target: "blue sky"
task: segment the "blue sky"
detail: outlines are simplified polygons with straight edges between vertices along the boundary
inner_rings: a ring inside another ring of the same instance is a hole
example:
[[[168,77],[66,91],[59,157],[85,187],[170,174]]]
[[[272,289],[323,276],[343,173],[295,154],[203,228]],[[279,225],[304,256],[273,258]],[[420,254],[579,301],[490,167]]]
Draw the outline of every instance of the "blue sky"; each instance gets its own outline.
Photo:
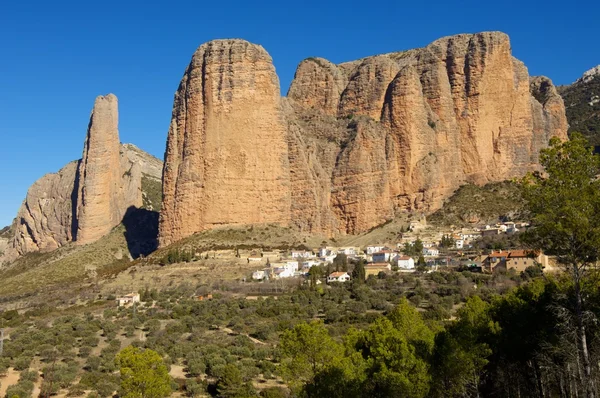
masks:
[[[600,43],[597,24],[600,17],[600,1],[477,1],[455,2],[431,0],[426,2],[374,1],[266,1],[238,2],[171,1],[167,2],[112,0],[88,2],[5,0],[0,9],[0,160],[0,226],[10,224],[30,185],[45,173],[57,171],[69,161],[80,157],[91,107],[96,96],[112,92],[120,98],[120,141],[133,143],[162,159],[174,93],[193,51],[202,43],[215,38],[241,38],[263,45],[273,58],[285,94],[298,63],[309,56],[320,56],[337,63],[375,54],[423,46],[442,36],[499,29],[510,35],[515,56],[525,62],[531,75],[546,74],[557,84],[569,84],[588,69],[600,63]]]

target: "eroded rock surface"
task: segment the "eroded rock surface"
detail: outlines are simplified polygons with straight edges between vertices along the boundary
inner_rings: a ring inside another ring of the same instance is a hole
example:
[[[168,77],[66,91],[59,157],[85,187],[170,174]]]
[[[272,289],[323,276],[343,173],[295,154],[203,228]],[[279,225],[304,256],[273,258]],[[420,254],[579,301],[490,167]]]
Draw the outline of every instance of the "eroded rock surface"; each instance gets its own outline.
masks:
[[[281,107],[279,84],[271,58],[262,47],[242,40],[216,40],[200,46],[193,56],[176,93],[168,138],[163,176],[163,202],[160,221],[160,242],[164,245],[202,230],[222,225],[269,223],[288,225],[290,218],[290,190],[288,150],[286,126]]]

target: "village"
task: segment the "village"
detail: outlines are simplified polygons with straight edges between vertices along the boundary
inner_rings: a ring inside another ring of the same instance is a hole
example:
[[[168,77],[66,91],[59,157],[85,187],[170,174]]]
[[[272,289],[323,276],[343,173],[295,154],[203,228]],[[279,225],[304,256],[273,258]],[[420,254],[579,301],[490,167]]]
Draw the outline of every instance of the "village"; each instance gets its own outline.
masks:
[[[411,222],[407,232],[403,232],[401,238],[395,242],[379,242],[363,246],[324,246],[313,250],[269,251],[253,252],[245,259],[250,264],[256,265],[256,270],[252,272],[251,280],[260,281],[297,277],[308,277],[312,267],[321,266],[326,270],[325,276],[327,283],[346,282],[352,279],[352,274],[348,268],[348,264],[361,264],[364,268],[364,278],[381,277],[392,273],[431,272],[444,269],[467,270],[474,272],[492,273],[513,271],[519,273],[532,266],[537,266],[543,269],[549,266],[548,256],[521,248],[512,250],[482,250],[473,246],[477,240],[503,235],[513,235],[527,228],[530,223],[522,222],[506,222],[470,228],[446,229],[428,226],[424,220]]]

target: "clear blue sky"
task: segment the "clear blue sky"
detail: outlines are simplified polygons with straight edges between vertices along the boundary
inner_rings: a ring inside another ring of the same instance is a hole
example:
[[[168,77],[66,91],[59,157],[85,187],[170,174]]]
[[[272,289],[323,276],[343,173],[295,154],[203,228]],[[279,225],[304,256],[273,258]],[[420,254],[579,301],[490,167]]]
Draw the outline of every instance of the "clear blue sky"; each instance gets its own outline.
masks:
[[[80,158],[90,111],[96,96],[112,92],[120,98],[120,141],[133,143],[162,159],[174,93],[193,51],[202,43],[215,38],[241,38],[263,45],[272,56],[285,94],[298,63],[306,57],[320,56],[337,63],[375,54],[420,47],[442,36],[499,29],[511,35],[514,56],[524,61],[532,75],[546,74],[557,84],[569,84],[588,69],[600,63],[600,42],[598,34],[600,1],[473,1],[461,2],[439,1],[411,2],[389,1],[245,1],[111,1],[50,1],[4,0],[0,12],[0,217],[0,226],[10,224],[30,185],[45,173],[56,171],[69,161]]]

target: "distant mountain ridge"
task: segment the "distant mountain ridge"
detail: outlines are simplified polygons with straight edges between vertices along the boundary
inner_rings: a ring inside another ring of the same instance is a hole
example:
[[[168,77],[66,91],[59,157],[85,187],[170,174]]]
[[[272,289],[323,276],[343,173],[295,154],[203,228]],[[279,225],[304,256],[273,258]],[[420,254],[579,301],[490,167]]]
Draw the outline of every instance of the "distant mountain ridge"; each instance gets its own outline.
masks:
[[[567,119],[569,123],[569,133],[576,132],[582,133],[589,141],[593,145],[597,147],[600,146],[600,65],[599,65],[585,72],[577,81],[570,85],[558,87],[559,91],[564,100],[566,111]]]

